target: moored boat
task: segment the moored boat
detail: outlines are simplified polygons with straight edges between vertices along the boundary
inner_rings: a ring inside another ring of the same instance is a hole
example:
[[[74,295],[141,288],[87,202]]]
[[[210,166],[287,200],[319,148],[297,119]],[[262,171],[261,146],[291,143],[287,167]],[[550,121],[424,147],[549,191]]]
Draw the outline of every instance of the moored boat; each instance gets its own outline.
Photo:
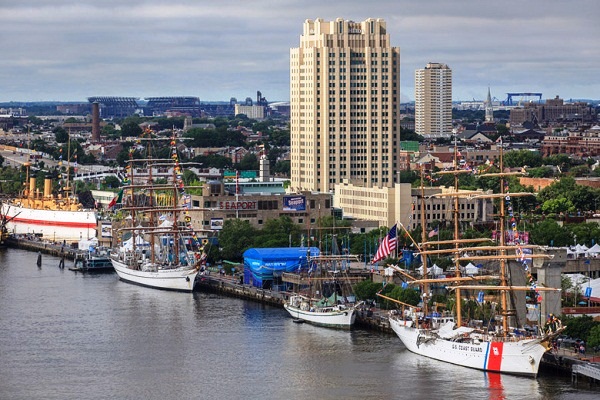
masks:
[[[128,214],[127,219],[131,225],[118,228],[119,245],[111,254],[111,262],[120,279],[127,282],[153,288],[160,289],[191,292],[194,288],[196,277],[205,258],[191,226],[187,208],[182,204],[182,197],[185,189],[182,179],[182,171],[178,160],[175,139],[171,139],[171,159],[154,159],[150,156],[144,159],[130,159],[128,164],[129,176],[129,184],[123,187],[124,191],[122,213]],[[153,170],[159,168],[172,170],[172,176],[167,183],[157,184],[153,176]],[[145,176],[133,176],[136,169],[140,171],[147,171]]]
[[[91,238],[96,236],[97,223],[96,212],[92,209],[85,209],[79,201],[68,193],[69,187],[65,188],[64,194],[54,195],[52,191],[52,179],[45,178],[43,194],[36,187],[36,178],[29,176],[30,162],[23,163],[27,170],[26,187],[19,196],[9,201],[2,203],[2,208],[0,212],[6,220],[6,228],[9,233],[18,235],[25,234],[35,234],[48,240],[73,242],[85,238]]]
[[[533,254],[537,246],[531,246],[521,242],[505,243],[505,207],[512,196],[531,195],[527,193],[506,193],[504,176],[516,174],[502,169],[502,152],[500,152],[500,172],[481,176],[495,176],[500,178],[500,193],[479,196],[499,199],[498,213],[499,243],[484,239],[493,245],[475,246],[482,243],[482,239],[461,239],[459,233],[458,174],[468,171],[458,169],[456,161],[454,171],[443,171],[455,176],[454,209],[454,240],[430,242],[426,233],[425,211],[426,207],[423,192],[423,178],[421,184],[421,244],[412,241],[422,259],[422,272],[425,278],[406,283],[421,286],[422,307],[418,309],[413,305],[403,303],[380,294],[384,298],[402,304],[403,311],[389,314],[390,326],[408,350],[417,354],[448,363],[481,370],[533,377],[537,376],[542,357],[551,347],[551,340],[564,329],[559,320],[553,321],[551,329],[539,329],[535,333],[510,326],[509,318],[517,325],[516,310],[509,309],[509,294],[528,292],[535,293],[536,302],[540,296],[538,292],[560,291],[560,289],[537,286],[517,286],[511,284],[508,264],[511,260],[523,263],[524,272],[529,270],[534,258],[552,258],[545,254]],[[496,318],[498,325],[478,328],[463,326],[461,309],[462,295],[466,290],[480,290],[483,303],[484,290],[499,294],[499,312]],[[449,290],[453,290],[456,296],[454,314],[428,313],[431,283],[443,283]],[[428,257],[433,254],[448,254],[454,259],[456,276],[449,278],[427,279]],[[460,277],[460,262],[464,260],[486,260],[493,263],[499,271],[498,276]],[[438,244],[454,246],[445,250],[428,250],[428,246]],[[464,194],[473,197],[473,192]],[[391,267],[398,270],[397,266]]]
[[[284,307],[292,317],[316,325],[335,328],[350,329],[354,323],[356,318],[356,309],[355,305],[336,304],[334,305],[320,305],[308,297],[300,295],[292,295],[289,300],[284,303]]]

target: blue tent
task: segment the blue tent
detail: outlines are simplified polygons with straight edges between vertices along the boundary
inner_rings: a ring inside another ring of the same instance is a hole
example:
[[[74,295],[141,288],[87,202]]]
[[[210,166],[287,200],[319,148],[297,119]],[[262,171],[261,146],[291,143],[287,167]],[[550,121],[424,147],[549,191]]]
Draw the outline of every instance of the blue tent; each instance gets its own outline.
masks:
[[[286,247],[284,248],[252,248],[245,251],[243,255],[244,259],[244,283],[263,288],[270,288],[275,278],[280,276],[284,272],[288,272],[297,273],[303,270],[307,271],[309,268],[307,257],[318,257],[320,253],[319,248],[313,247]]]

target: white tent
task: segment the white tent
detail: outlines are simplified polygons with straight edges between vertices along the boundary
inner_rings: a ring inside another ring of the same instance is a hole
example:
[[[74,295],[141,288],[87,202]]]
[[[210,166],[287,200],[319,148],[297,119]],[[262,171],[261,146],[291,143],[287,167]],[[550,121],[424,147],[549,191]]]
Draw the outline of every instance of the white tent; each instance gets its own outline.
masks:
[[[471,262],[464,267],[465,273],[467,275],[475,275],[479,273],[479,268],[478,268],[474,265]]]
[[[599,254],[600,254],[600,246],[597,242],[596,244],[587,250],[586,255],[590,256],[595,257]]]
[[[430,275],[434,275],[434,276],[442,274],[444,272],[442,268],[441,268],[435,264],[434,265],[429,267],[427,271],[427,274]],[[417,272],[422,275],[423,273],[423,266],[417,268]]]
[[[84,239],[83,239],[78,242],[78,249],[83,250],[90,250],[90,248],[94,248],[98,246],[98,240],[97,238],[93,238],[88,240]]]
[[[132,236],[132,237],[124,242],[121,248],[122,251],[133,250],[134,238],[135,237],[135,243],[136,247],[149,247],[149,242],[144,241],[142,237],[141,236]]]

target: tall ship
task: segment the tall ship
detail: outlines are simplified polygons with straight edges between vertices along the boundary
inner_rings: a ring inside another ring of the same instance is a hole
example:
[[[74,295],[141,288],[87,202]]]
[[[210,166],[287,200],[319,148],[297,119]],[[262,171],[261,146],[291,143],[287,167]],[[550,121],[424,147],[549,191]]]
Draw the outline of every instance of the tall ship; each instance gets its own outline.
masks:
[[[3,202],[1,213],[6,220],[6,229],[8,233],[19,235],[33,235],[40,236],[47,240],[73,242],[96,237],[97,219],[95,210],[84,208],[77,198],[69,193],[70,189],[67,184],[62,193],[56,195],[52,194],[52,179],[45,178],[43,193],[36,186],[36,178],[29,175],[31,162],[25,162],[23,165],[27,168],[27,175],[23,190],[19,196],[10,200]]]
[[[122,281],[152,288],[159,289],[189,292],[193,291],[198,272],[205,259],[205,254],[192,228],[188,210],[190,203],[184,203],[186,198],[182,167],[178,159],[175,138],[171,139],[171,158],[165,159],[151,158],[151,142],[156,139],[148,138],[147,158],[133,159],[133,152],[127,166],[129,184],[123,186],[121,215],[125,224],[117,229],[118,245],[111,253],[111,262],[118,276]],[[171,171],[171,177],[165,182],[155,178],[154,172],[161,171]]]
[[[421,216],[422,236],[420,244],[411,238],[421,257],[424,279],[411,278],[406,283],[420,287],[422,301],[421,308],[380,295],[384,298],[401,304],[401,311],[391,313],[389,319],[391,327],[409,351],[436,360],[481,370],[533,377],[537,375],[542,355],[551,348],[551,340],[564,329],[558,319],[534,332],[518,325],[517,310],[512,305],[511,297],[517,293],[524,297],[526,293],[537,298],[544,292],[561,290],[534,284],[522,286],[513,285],[511,279],[520,273],[530,275],[528,268],[533,268],[533,258],[550,258],[548,254],[543,254],[538,247],[526,244],[517,240],[506,243],[506,209],[512,197],[530,195],[530,193],[508,193],[505,177],[516,173],[503,171],[501,151],[499,173],[485,173],[499,179],[500,187],[499,193],[482,194],[478,192],[458,192],[458,174],[472,172],[458,168],[456,161],[454,170],[440,172],[454,175],[455,188],[454,197],[454,234],[451,240],[430,241],[426,230],[424,193],[421,189]],[[486,238],[474,239],[461,238],[459,230],[459,199],[461,195],[472,196],[483,196],[498,199],[498,223],[500,231],[496,242]],[[461,306],[466,291],[479,291],[483,303],[484,293],[488,293],[497,309],[495,318],[486,326],[473,326],[465,323]],[[453,259],[457,276],[446,278],[428,278],[428,256],[445,254]],[[439,312],[433,308],[431,284],[443,284],[456,297],[454,310]],[[499,275],[461,276],[461,261],[482,260],[492,265]],[[509,263],[522,263],[522,267],[509,268]],[[401,272],[407,274],[396,266],[391,266]]]

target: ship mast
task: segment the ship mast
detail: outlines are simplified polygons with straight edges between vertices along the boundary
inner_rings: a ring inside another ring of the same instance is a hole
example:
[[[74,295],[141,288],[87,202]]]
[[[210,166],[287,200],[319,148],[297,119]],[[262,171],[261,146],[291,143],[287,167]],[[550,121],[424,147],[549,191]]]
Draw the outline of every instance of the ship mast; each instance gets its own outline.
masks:
[[[499,211],[500,233],[500,270],[501,286],[506,287],[508,283],[507,276],[506,254],[505,243],[505,200],[502,196],[500,199]],[[507,335],[508,329],[508,300],[507,298],[508,294],[507,290],[501,290],[501,299],[503,335]],[[504,184],[503,157],[503,146],[501,145],[499,154],[500,162],[500,194],[505,195]]]
[[[427,248],[426,218],[425,207],[424,182],[424,166],[422,163],[420,166],[421,177],[420,175],[421,183],[421,200],[420,204],[421,208],[421,225],[422,231],[421,233],[422,237],[421,250],[426,252]],[[426,317],[428,312],[428,306],[429,286],[426,281],[423,285],[423,294],[422,292],[423,303],[424,317]],[[422,264],[423,270],[423,276],[426,277],[427,275],[427,254],[421,253]]]

